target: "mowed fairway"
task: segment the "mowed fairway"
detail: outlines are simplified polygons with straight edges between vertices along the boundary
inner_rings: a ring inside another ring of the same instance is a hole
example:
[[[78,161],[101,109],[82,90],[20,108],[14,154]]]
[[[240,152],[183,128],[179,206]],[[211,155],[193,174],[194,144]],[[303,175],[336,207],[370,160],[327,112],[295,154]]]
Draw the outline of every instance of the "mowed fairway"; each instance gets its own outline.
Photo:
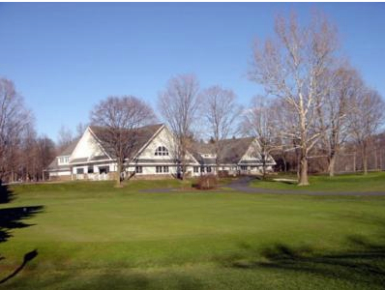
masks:
[[[38,254],[23,270],[0,286],[6,289],[385,289],[385,196],[327,196],[248,194],[231,191],[215,192],[197,192],[142,193],[139,188],[175,186],[176,182],[158,182],[133,183],[122,189],[117,189],[109,182],[36,185],[14,187],[15,200],[0,205],[0,209],[36,206],[43,206],[42,211],[20,221],[30,226],[10,230],[11,236],[7,241],[0,243],[0,253],[5,259],[0,260],[0,280],[11,274],[22,262],[25,253],[37,248]]]

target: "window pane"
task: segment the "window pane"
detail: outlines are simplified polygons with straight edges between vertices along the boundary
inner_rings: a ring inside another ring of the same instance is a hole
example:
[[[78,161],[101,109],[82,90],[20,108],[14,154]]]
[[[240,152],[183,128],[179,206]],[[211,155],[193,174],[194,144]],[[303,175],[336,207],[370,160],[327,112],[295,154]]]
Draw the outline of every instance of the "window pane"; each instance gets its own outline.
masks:
[[[167,148],[163,146],[160,146],[156,149],[155,154],[157,156],[168,156],[169,154],[169,153]]]
[[[109,167],[107,166],[103,166],[99,167],[99,173],[101,174],[110,172],[109,171]]]

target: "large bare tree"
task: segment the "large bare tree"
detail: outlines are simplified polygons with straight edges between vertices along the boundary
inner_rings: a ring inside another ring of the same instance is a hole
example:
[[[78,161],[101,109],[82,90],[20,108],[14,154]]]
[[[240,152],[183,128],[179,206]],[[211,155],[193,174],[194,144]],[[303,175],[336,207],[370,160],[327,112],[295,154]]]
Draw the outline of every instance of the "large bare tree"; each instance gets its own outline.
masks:
[[[86,123],[79,122],[76,127],[76,135],[75,133],[76,137],[74,138],[80,138],[84,133],[89,125],[90,124]]]
[[[151,107],[143,101],[133,96],[110,96],[95,106],[91,112],[90,117],[90,121],[91,125],[100,127],[97,135],[103,147],[113,154],[112,157],[116,159],[117,165],[117,174],[116,176],[117,186],[121,186],[122,176],[126,167],[131,161],[139,137],[137,128],[151,123],[156,120],[155,115]]]
[[[45,136],[42,136],[38,137],[35,143],[34,156],[36,156],[37,162],[36,160],[37,165],[36,172],[35,171],[36,176],[35,178],[36,180],[40,179],[45,180],[46,176],[45,170],[53,159],[54,159],[56,155],[56,151],[54,142],[49,138]]]
[[[13,83],[9,80],[1,78],[0,81],[0,180],[12,171],[12,166],[16,152],[16,148],[20,145],[24,131],[33,120],[32,113],[25,107],[23,98],[16,91]]]
[[[280,137],[280,128],[278,125],[277,113],[279,108],[277,102],[265,96],[257,96],[253,98],[251,106],[248,110],[246,110],[243,116],[243,120],[241,126],[246,133],[257,137],[260,146],[263,175],[263,179],[266,175],[266,169],[269,161],[270,155],[273,151],[277,151],[283,147],[282,141]]]
[[[172,153],[176,164],[177,174],[179,178],[183,179],[186,171],[187,158],[187,154],[193,132],[193,127],[196,122],[200,105],[199,96],[199,83],[195,76],[191,75],[180,75],[171,79],[170,79],[165,90],[159,94],[158,103],[160,113],[163,118],[172,132],[174,140],[174,148],[172,148]]]
[[[231,90],[225,89],[219,86],[213,86],[205,90],[201,93],[203,106],[201,108],[205,123],[205,127],[209,134],[212,139],[216,158],[216,170],[219,171],[219,165],[222,153],[225,148],[222,148],[223,144],[219,141],[229,138],[231,136],[235,136],[239,129],[238,123],[242,112],[242,107],[236,101],[236,94]],[[209,130],[207,130],[208,126]]]
[[[348,115],[349,129],[351,136],[361,150],[364,175],[368,173],[368,146],[372,138],[377,132],[383,124],[385,115],[385,105],[383,100],[377,91],[363,87],[360,94],[355,94],[351,101],[352,108],[352,112]]]
[[[266,40],[263,46],[255,46],[252,66],[249,75],[251,79],[264,87],[267,94],[283,99],[292,109],[296,116],[298,130],[287,132],[287,137],[296,140],[300,153],[300,171],[298,185],[308,185],[308,156],[309,152],[319,140],[321,132],[315,128],[317,120],[316,116],[317,106],[323,102],[322,100],[327,92],[320,85],[320,81],[328,70],[333,67],[337,45],[335,28],[324,17],[314,16],[310,25],[301,27],[293,14],[288,21],[281,17],[276,18],[274,40]]]
[[[62,125],[59,130],[58,135],[57,141],[58,151],[62,151],[67,147],[73,142],[75,138],[73,133],[72,130],[64,125]]]
[[[359,95],[363,85],[361,78],[357,71],[347,64],[343,64],[335,70],[327,74],[325,74],[326,82],[329,86],[329,91],[325,96],[323,103],[318,106],[317,112],[319,119],[319,128],[322,133],[321,142],[320,141],[321,152],[325,152],[327,158],[329,175],[334,177],[336,159],[341,148],[349,135],[348,124],[349,114],[353,114],[353,110],[354,99]]]

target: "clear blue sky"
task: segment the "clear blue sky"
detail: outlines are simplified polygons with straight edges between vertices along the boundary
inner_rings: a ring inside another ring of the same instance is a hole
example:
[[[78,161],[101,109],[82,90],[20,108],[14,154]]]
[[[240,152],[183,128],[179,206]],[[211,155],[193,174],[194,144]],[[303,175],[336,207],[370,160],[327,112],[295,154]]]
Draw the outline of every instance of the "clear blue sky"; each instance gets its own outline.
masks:
[[[315,4],[219,3],[142,3],[120,3],[116,4],[100,3],[1,3],[0,8],[0,76],[13,80],[17,89],[24,97],[27,104],[35,114],[38,133],[47,135],[55,140],[62,124],[74,131],[77,123],[88,121],[89,112],[95,103],[110,95],[132,94],[146,100],[155,107],[158,92],[164,88],[169,78],[181,73],[194,73],[199,79],[202,87],[217,84],[233,89],[239,96],[241,103],[247,105],[253,95],[258,93],[258,87],[246,79],[246,74],[251,56],[252,43],[256,37],[261,38],[272,35],[274,18],[279,13],[287,14],[294,9],[303,21],[307,21],[312,10],[316,8],[328,15],[338,26],[343,52],[362,73],[367,83],[385,96],[385,3],[342,4],[322,3]]]

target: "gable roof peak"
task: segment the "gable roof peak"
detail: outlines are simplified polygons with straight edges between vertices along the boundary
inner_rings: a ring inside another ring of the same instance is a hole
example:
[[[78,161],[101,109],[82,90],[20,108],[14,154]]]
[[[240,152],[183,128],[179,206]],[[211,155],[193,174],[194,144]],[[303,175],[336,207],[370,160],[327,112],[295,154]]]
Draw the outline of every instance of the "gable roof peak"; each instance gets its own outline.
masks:
[[[153,124],[131,129],[125,130],[128,134],[134,134],[132,135],[136,140],[136,141],[132,150],[131,158],[135,157],[141,150],[165,125],[160,123],[158,124]],[[107,143],[103,142],[102,134],[107,131],[107,127],[104,127],[91,125],[89,128],[92,134],[101,146],[104,151],[112,158],[116,157],[115,156],[113,149],[109,147]]]

